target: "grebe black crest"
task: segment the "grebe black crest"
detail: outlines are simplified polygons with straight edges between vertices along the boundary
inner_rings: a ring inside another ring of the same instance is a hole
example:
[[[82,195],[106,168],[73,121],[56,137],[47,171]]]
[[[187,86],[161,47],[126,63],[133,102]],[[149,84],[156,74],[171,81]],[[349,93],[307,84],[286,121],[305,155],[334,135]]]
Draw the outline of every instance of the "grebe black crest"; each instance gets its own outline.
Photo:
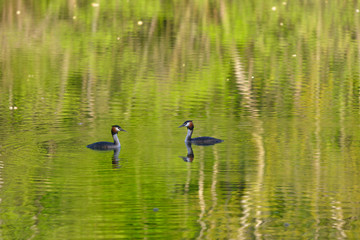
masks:
[[[111,132],[114,142],[105,142],[105,141],[93,143],[94,144],[87,145],[88,148],[99,150],[106,150],[119,148],[121,147],[120,142],[117,135],[118,133],[118,132],[122,131],[127,132],[118,125],[113,125],[111,129]]]
[[[193,132],[194,126],[194,125],[191,119],[187,121],[186,121],[178,128],[183,127],[187,127],[188,130],[187,135],[185,139],[185,143],[190,143],[196,145],[204,145],[202,146],[208,145],[212,145],[223,142],[223,140],[211,137],[203,137],[191,138]]]

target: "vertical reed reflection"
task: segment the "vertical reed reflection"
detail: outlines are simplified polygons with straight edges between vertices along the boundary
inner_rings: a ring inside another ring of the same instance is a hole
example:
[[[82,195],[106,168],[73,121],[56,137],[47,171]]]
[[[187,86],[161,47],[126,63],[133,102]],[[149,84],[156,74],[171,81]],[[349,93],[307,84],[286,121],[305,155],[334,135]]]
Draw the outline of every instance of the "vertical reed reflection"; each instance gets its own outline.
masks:
[[[260,229],[261,224],[263,223],[261,207],[260,205],[256,205],[254,210],[248,203],[257,203],[263,190],[264,182],[265,154],[265,150],[263,140],[263,124],[261,119],[260,119],[251,88],[251,77],[245,77],[240,57],[234,44],[232,49],[234,68],[239,94],[242,95],[244,100],[243,105],[250,113],[253,126],[253,131],[252,135],[258,150],[258,162],[257,177],[255,183],[250,185],[253,188],[248,188],[244,193],[242,204],[244,214],[240,219],[241,226],[238,231],[238,239],[245,239],[248,225],[247,222],[251,222],[250,216],[250,212],[254,211],[255,219],[255,227],[254,234],[257,238],[261,238],[262,236]]]
[[[210,210],[208,214],[211,216],[215,209],[216,209],[218,200],[217,195],[216,189],[217,185],[217,178],[219,170],[218,171],[219,160],[219,156],[217,151],[216,148],[213,148],[214,160],[215,160],[213,166],[212,172],[211,187],[210,192],[211,190],[211,195],[212,205]],[[209,230],[213,230],[216,228],[217,224],[216,218],[214,217],[213,217],[211,222],[211,226]]]
[[[322,128],[322,119],[326,117],[323,116],[322,101],[322,79],[324,74],[321,40],[316,41],[316,51],[315,60],[312,66],[313,77],[311,77],[314,87],[313,91],[314,93],[312,101],[314,102],[315,117],[315,145],[313,155],[314,163],[313,161],[314,173],[314,206],[316,214],[314,214],[315,224],[315,238],[320,238],[322,227],[321,218],[324,214],[323,205],[321,198],[321,194],[324,190],[323,181],[328,176],[322,174],[322,170],[325,166],[323,158],[322,146],[325,144],[322,140],[322,134],[324,131]],[[335,221],[334,228],[337,229],[337,239],[342,239],[346,238],[344,227],[345,222],[344,219],[342,206],[343,204],[339,201],[329,197],[329,203],[331,215],[330,217]],[[339,123],[340,135],[338,141],[342,153],[345,142],[344,138],[345,134],[344,125],[344,108],[345,100],[343,96],[345,95],[344,86],[344,81],[340,81],[338,84],[340,89],[339,99],[339,110],[337,111],[339,115]],[[323,25],[322,21],[318,21],[316,32],[318,39],[321,39],[324,37],[322,33]],[[319,8],[319,15],[321,15],[322,8]],[[329,63],[325,63],[327,68]]]
[[[2,190],[4,182],[3,177],[4,162],[1,159],[0,162],[0,190]],[[0,237],[4,236],[3,235],[3,221],[1,218],[0,224],[1,228],[0,226]],[[2,200],[1,196],[0,199],[0,205],[1,207]],[[1,155],[1,149],[2,151],[1,147],[2,148],[0,145],[0,157]]]
[[[184,224],[188,222],[191,215],[190,211],[191,207],[190,195],[189,193],[190,189],[191,177],[191,165],[189,164],[187,164],[187,171],[186,180],[184,188],[185,202],[185,213]]]
[[[331,213],[331,217],[334,221],[333,226],[336,230],[337,228],[337,239],[341,240],[342,239],[347,239],[347,237],[345,229],[344,229],[346,221],[344,219],[344,213],[342,207],[343,203],[334,199],[330,198],[330,203],[332,206]]]
[[[198,193],[199,199],[200,215],[199,213],[198,223],[199,223],[201,228],[198,236],[197,239],[202,239],[204,235],[204,233],[207,227],[205,221],[204,222],[204,218],[206,211],[206,206],[204,192],[205,173],[204,172],[204,163],[203,156],[200,158],[202,159],[199,164],[200,164],[199,173],[199,177],[198,184],[199,188]]]
[[[320,210],[319,203],[320,197],[319,195],[321,187],[321,173],[320,168],[321,154],[321,136],[320,138],[321,127],[320,94],[320,79],[319,81],[320,68],[318,64],[320,63],[320,42],[318,42],[316,46],[316,64],[313,65],[315,71],[311,71],[316,74],[311,78],[316,81],[315,86],[314,92],[315,92],[313,101],[315,106],[315,138],[314,161],[314,171],[315,183],[314,185],[316,189],[314,194],[315,202],[314,206],[316,210],[317,214],[315,214],[315,220],[316,224],[315,229],[315,235],[318,239],[320,232]],[[317,34],[321,34],[321,23],[319,20],[317,28]]]

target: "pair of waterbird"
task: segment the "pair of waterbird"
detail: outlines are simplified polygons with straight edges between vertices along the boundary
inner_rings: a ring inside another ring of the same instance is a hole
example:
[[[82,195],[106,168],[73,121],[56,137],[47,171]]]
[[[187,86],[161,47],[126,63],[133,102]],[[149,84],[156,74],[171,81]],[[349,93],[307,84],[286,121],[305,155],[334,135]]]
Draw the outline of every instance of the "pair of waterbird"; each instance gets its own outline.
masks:
[[[183,123],[180,127],[187,127],[188,131],[185,139],[185,143],[188,143],[198,145],[214,145],[214,144],[223,142],[223,140],[211,137],[203,137],[191,138],[194,129],[194,125],[192,121],[188,120]],[[111,132],[114,142],[97,142],[86,146],[88,147],[88,148],[100,150],[104,150],[120,148],[120,142],[118,136],[117,137],[118,132],[122,131],[127,132],[118,125],[113,125],[111,129]]]

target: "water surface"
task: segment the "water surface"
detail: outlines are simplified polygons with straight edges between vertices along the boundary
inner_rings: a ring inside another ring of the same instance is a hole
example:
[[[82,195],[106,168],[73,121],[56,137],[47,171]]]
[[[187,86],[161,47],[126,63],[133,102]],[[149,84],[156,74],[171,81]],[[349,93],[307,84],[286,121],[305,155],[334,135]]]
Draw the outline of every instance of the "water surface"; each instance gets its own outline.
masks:
[[[117,239],[121,238],[190,239],[355,239],[359,237],[360,221],[359,158],[360,154],[359,7],[357,1],[243,1],[195,2],[173,1],[95,1],[6,1],[1,3],[0,101],[0,239]],[[187,130],[177,127],[187,120],[193,120],[195,125],[193,137],[210,136],[225,140],[213,146],[192,146],[192,156],[184,142]],[[90,150],[85,145],[98,141],[111,141],[110,128],[116,123],[127,131],[119,133],[122,148],[119,152]]]

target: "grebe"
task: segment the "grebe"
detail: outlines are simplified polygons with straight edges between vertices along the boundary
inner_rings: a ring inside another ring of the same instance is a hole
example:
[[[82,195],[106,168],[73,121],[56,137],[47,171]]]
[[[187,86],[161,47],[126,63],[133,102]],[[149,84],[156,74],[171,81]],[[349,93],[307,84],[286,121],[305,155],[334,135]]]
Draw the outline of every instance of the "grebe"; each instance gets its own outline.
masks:
[[[107,142],[103,141],[94,143],[86,146],[88,147],[88,148],[100,150],[106,150],[120,148],[120,142],[117,135],[118,132],[122,131],[127,132],[119,126],[117,125],[113,125],[111,129],[111,133],[114,140],[114,142]]]
[[[209,137],[203,137],[191,138],[193,132],[194,126],[193,122],[190,119],[189,121],[185,121],[179,128],[181,127],[185,127],[186,126],[188,130],[187,135],[185,139],[185,143],[189,143],[197,145],[212,145],[223,142],[223,140],[215,138]]]

